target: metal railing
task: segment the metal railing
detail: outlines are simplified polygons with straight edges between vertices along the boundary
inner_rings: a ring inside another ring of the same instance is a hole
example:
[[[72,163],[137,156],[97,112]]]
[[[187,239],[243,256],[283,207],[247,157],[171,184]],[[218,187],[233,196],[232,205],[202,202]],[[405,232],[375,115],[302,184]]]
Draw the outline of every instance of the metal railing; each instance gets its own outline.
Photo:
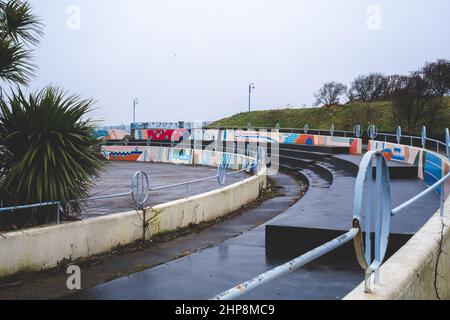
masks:
[[[445,142],[434,139],[427,136],[427,131],[425,126],[422,127],[421,136],[406,135],[402,134],[402,129],[399,125],[397,128],[396,134],[378,132],[378,128],[374,125],[370,125],[367,129],[367,137],[371,140],[390,142],[393,142],[387,140],[396,140],[398,144],[401,144],[402,139],[407,140],[410,146],[422,146],[424,149],[428,146],[434,146],[437,153],[446,154],[450,160],[450,142],[449,129],[445,128]],[[304,128],[300,128],[280,127],[278,124],[274,127],[269,127],[259,126],[252,128],[251,124],[247,124],[247,130],[275,130],[284,133],[302,133],[307,134],[312,132],[315,134],[322,135],[327,132],[331,136],[338,134],[343,137],[349,137],[362,138],[364,134],[364,130],[361,125],[355,125],[353,131],[347,130],[337,130],[333,123],[329,129],[311,129],[308,124],[305,124]],[[235,126],[228,126],[223,128],[218,127],[217,130],[232,129],[243,129]]]
[[[413,204],[431,192],[440,188],[440,215],[444,217],[445,191],[445,183],[450,177],[450,172],[422,192],[393,209],[391,207],[390,178],[386,159],[381,151],[368,151],[364,156],[361,162],[355,185],[354,207],[352,227],[349,231],[334,239],[280,266],[228,290],[212,298],[215,299],[236,299],[269,281],[294,271],[308,263],[354,239],[355,251],[359,264],[365,271],[365,286],[366,292],[371,292],[374,284],[380,284],[380,267],[384,260],[386,252],[390,230],[390,217]],[[146,173],[138,172],[133,176],[130,192],[114,195],[102,196],[86,199],[80,201],[103,199],[131,194],[135,203],[141,206],[147,201],[150,192],[217,179],[219,184],[223,185],[227,175],[243,173],[248,170],[251,164],[258,173],[260,164],[265,164],[265,150],[258,146],[256,151],[244,150],[248,156],[252,152],[255,156],[253,162],[249,161],[246,167],[234,172],[226,172],[227,164],[222,160],[217,169],[217,174],[213,176],[165,186],[150,188]],[[406,136],[402,135],[400,126],[396,135],[385,133],[380,134],[375,126],[370,126],[367,131],[369,138],[373,140],[380,136],[394,136],[399,144],[402,138],[413,139],[420,139],[424,150],[428,142],[436,143],[438,154],[443,146],[450,159],[450,137],[448,128],[445,133],[446,143],[433,139],[426,138],[426,127],[422,127],[422,137]],[[332,136],[337,132],[352,134],[356,137],[361,137],[363,133],[361,126],[356,125],[353,131],[337,131],[333,125],[329,131]],[[60,202],[49,202],[45,203],[7,208],[0,208],[0,212],[20,208],[29,208],[47,205],[58,205],[58,214]],[[375,158],[376,166],[375,189],[372,185],[373,178],[372,163]],[[375,191],[375,212],[372,212],[373,191]],[[372,223],[375,235],[373,247],[371,238]],[[312,130],[306,124],[302,130],[306,133]]]
[[[355,238],[359,232],[358,228],[352,228],[350,231],[337,238],[330,241],[321,246],[314,249],[305,254],[256,277],[250,280],[240,284],[213,297],[212,300],[231,300],[239,298],[262,285],[270,281],[290,273],[295,270],[333,250],[339,247]]]
[[[365,291],[369,293],[373,291],[374,285],[380,284],[380,267],[384,260],[387,249],[390,230],[390,221],[391,217],[418,201],[431,192],[440,188],[440,216],[444,218],[445,194],[445,183],[450,177],[449,173],[420,193],[393,209],[391,207],[390,177],[387,162],[382,151],[368,151],[364,156],[361,162],[355,185],[353,221],[353,227],[346,233],[292,260],[221,293],[213,297],[214,300],[229,300],[239,298],[262,285],[270,281],[290,273],[341,246],[353,239],[357,259],[359,264],[365,271]],[[375,212],[372,212],[373,188],[373,168],[372,164],[374,157],[376,161],[375,202]],[[431,139],[428,141],[435,141],[439,145],[445,145],[447,156],[449,156],[450,142],[449,130],[446,129],[446,143]],[[375,139],[377,135],[377,129],[374,125],[367,129],[370,139]],[[427,142],[426,133],[426,128],[424,127],[420,138],[424,150]],[[361,127],[355,125],[355,136],[360,136],[362,132]],[[400,143],[401,137],[401,128],[398,128],[396,137]],[[374,245],[372,245],[372,230],[374,230]],[[364,228],[362,228],[363,216],[364,214]],[[309,128],[305,127],[304,131],[307,132]],[[330,131],[334,131],[333,125]],[[363,230],[366,235],[363,237]]]
[[[149,178],[145,172],[139,171],[133,174],[131,181],[130,191],[122,193],[103,195],[80,199],[73,200],[69,200],[69,203],[82,202],[86,202],[131,196],[133,202],[141,209],[149,198],[151,192],[163,190],[183,186],[187,186],[189,193],[189,185],[216,179],[220,186],[224,186],[226,183],[226,176],[241,174],[241,180],[245,180],[245,173],[254,169],[258,175],[259,169],[259,165],[265,160],[261,158],[261,151],[257,152],[255,158],[249,158],[247,162],[242,162],[242,168],[231,172],[227,172],[227,169],[230,164],[230,159],[232,154],[226,153],[222,153],[223,157],[217,168],[216,174],[208,177],[186,181],[178,183],[155,187],[150,187]],[[30,209],[51,206],[56,206],[56,219],[57,225],[61,223],[61,201],[49,201],[39,203],[6,207],[0,207],[0,213],[18,211],[16,210]]]
[[[440,214],[443,218],[444,214],[445,204],[445,185],[446,181],[450,178],[450,173],[449,173],[443,177],[425,190],[398,206],[392,210],[392,215],[395,215],[413,204],[417,201],[421,199],[428,194],[437,189],[440,188]]]
[[[56,212],[57,222],[59,225],[60,221],[60,202],[42,202],[44,203],[40,203],[25,205],[14,206],[8,207],[4,207],[0,208],[0,213],[6,212],[10,212],[18,210],[26,209],[30,209],[42,207],[51,206],[56,206]]]

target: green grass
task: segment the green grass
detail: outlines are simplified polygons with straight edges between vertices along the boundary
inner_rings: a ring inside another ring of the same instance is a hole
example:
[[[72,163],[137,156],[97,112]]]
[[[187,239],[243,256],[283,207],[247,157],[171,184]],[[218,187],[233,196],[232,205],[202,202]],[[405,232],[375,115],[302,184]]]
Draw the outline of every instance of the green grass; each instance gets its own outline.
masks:
[[[395,132],[397,126],[402,125],[405,129],[406,123],[398,123],[394,119],[392,109],[392,103],[389,101],[381,101],[368,103],[363,102],[336,106],[316,108],[282,109],[269,110],[240,113],[233,116],[216,121],[209,127],[216,127],[220,124],[221,127],[235,127],[246,128],[248,123],[253,127],[274,127],[278,122],[281,128],[303,128],[306,123],[312,128],[317,129],[329,129],[333,123],[337,130],[352,130],[355,124],[360,124],[365,128],[371,124],[375,124],[378,128],[380,132]],[[445,127],[450,127],[450,97],[446,97],[447,107],[435,125],[430,129],[437,134],[443,133]],[[417,129],[413,133],[420,134],[420,124]]]

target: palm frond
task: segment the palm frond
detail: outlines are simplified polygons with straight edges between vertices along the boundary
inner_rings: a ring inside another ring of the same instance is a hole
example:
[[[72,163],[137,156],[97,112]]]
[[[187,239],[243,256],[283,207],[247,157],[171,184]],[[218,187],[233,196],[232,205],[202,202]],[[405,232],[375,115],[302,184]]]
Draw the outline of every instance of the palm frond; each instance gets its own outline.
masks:
[[[92,100],[83,100],[79,96],[69,95],[56,87],[48,87],[41,91],[27,95],[18,88],[0,104],[0,154],[5,156],[0,158],[0,167],[5,168],[0,174],[0,188],[8,195],[6,201],[11,204],[32,203],[44,201],[60,201],[66,207],[70,207],[75,213],[80,213],[83,207],[78,203],[69,203],[69,200],[87,197],[92,186],[92,179],[99,174],[103,167],[103,163],[99,156],[100,152],[100,143],[93,135],[93,129],[90,123],[82,119],[92,110]]]
[[[31,62],[32,58],[30,50],[24,48],[23,44],[14,42],[7,38],[0,39],[0,79],[4,81],[16,83],[24,85],[34,76],[37,67]]]
[[[43,25],[39,17],[32,13],[32,8],[28,1],[18,0],[10,0],[6,2],[4,0],[0,6],[0,25],[2,29],[2,33],[12,38],[16,42],[23,41],[27,43],[35,45],[39,42],[39,40],[43,34]]]

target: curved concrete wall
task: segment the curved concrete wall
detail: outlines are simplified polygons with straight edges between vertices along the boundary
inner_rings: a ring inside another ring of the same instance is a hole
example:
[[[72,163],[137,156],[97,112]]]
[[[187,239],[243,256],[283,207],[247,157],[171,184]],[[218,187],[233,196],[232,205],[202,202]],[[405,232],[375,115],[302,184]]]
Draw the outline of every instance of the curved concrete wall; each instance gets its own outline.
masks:
[[[256,175],[226,187],[191,197],[155,206],[146,210],[146,219],[149,223],[149,228],[144,231],[143,224],[143,213],[135,211],[126,212],[75,222],[2,234],[0,238],[0,278],[22,272],[43,270],[57,266],[63,259],[74,260],[110,251],[117,245],[127,244],[165,232],[172,231],[194,224],[209,221],[232,212],[255,199],[259,196],[261,189],[266,187],[266,169],[264,166]],[[235,161],[242,162],[251,161],[251,158],[239,159],[230,155]],[[211,159],[210,154],[202,154],[203,162],[207,158]]]
[[[374,293],[364,293],[364,283],[362,283],[345,297],[346,300],[376,300],[417,299],[450,299],[450,220],[449,216],[450,212],[450,206],[447,201],[446,206],[446,216],[443,220],[438,213],[431,218],[406,244],[381,266],[380,271],[381,285],[375,286]]]
[[[352,300],[407,299],[450,299],[450,199],[446,199],[443,219],[439,211],[399,250],[380,267],[380,285],[376,286],[372,293],[364,293],[364,281],[343,299]],[[380,142],[373,142],[368,146],[371,150],[375,149],[385,151],[385,155],[392,160],[400,161],[419,165],[418,177],[429,185],[434,183],[449,172],[450,162],[447,158],[433,152],[419,148]],[[450,192],[450,180],[445,185],[445,198]]]

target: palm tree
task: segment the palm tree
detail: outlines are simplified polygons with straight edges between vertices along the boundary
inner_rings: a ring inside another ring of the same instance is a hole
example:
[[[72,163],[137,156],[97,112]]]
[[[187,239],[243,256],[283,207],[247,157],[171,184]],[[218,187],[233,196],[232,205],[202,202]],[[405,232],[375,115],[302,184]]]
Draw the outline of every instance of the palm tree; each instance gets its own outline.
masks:
[[[80,214],[81,208],[78,202],[70,203],[69,200],[87,197],[92,184],[92,177],[97,176],[102,167],[103,162],[99,159],[100,149],[100,141],[94,137],[92,121],[83,117],[92,109],[92,100],[83,100],[76,96],[69,96],[60,89],[55,87],[48,87],[41,91],[27,96],[19,89],[0,104],[0,154],[0,166],[5,172],[2,184],[5,200],[11,204],[37,203],[49,201],[61,201],[65,208]]]
[[[93,100],[82,100],[79,96],[68,94],[58,87],[48,87],[40,91],[27,95],[20,86],[27,85],[37,69],[31,62],[32,46],[37,44],[42,34],[42,24],[36,16],[32,14],[28,1],[16,0],[0,1],[0,83],[16,84],[14,89],[0,97],[0,206],[7,206],[54,201],[59,201],[66,212],[79,214],[82,210],[82,204],[68,200],[86,198],[92,185],[93,177],[97,176],[104,164],[100,157],[100,144],[93,134],[93,123],[87,115],[92,110]],[[55,219],[55,208],[40,208],[15,212],[11,220],[5,222],[0,216],[0,227],[6,224],[18,227],[45,223]]]
[[[24,85],[28,83],[35,72],[36,66],[31,62],[32,52],[31,46],[36,45],[43,34],[42,25],[38,17],[32,14],[30,4],[26,1],[16,0],[4,1],[0,0],[0,80]]]

